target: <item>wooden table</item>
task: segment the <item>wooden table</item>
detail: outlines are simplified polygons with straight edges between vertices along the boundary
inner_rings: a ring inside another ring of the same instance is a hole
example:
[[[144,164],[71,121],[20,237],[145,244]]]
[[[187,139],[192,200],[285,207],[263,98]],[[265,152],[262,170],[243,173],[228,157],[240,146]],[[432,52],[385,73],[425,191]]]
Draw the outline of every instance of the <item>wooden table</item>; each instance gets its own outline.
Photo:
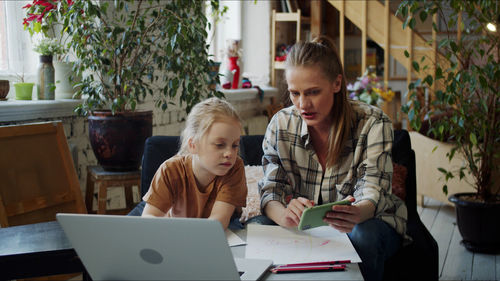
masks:
[[[84,280],[88,279],[88,276],[83,265],[65,235],[57,221],[48,222],[2,228],[0,228],[0,280],[4,280],[26,278],[44,276],[59,274],[78,273],[83,273]]]

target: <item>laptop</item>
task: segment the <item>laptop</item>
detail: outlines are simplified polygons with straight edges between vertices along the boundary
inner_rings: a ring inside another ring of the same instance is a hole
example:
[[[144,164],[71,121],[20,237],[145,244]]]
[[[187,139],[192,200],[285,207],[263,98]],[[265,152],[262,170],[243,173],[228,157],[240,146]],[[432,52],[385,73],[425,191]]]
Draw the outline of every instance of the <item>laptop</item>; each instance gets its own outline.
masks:
[[[258,280],[272,264],[272,260],[248,259],[234,259],[221,224],[215,220],[191,218],[149,218],[130,216],[75,214],[58,213],[56,216],[66,235],[93,280]]]

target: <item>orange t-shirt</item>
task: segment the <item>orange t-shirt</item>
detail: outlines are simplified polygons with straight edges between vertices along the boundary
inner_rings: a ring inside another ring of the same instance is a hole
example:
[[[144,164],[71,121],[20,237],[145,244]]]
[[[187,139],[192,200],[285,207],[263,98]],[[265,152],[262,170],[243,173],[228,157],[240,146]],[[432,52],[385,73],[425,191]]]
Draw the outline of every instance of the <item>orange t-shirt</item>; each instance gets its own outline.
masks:
[[[223,176],[216,176],[214,180],[209,184],[203,192],[199,190],[192,167],[192,155],[185,156],[175,156],[165,161],[156,172],[154,176],[150,187],[147,193],[143,196],[143,200],[165,212],[168,217],[178,217],[209,218],[215,201],[222,201],[234,205],[237,213],[241,213],[241,208],[246,206],[247,188],[243,161],[238,157],[234,166]]]

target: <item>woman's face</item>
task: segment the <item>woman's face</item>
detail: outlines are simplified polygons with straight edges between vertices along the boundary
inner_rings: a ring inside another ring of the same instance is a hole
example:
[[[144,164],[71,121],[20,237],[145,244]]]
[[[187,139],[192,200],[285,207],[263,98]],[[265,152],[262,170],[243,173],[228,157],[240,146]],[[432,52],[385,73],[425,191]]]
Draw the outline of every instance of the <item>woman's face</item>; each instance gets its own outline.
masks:
[[[287,69],[286,74],[286,78],[288,85],[288,89],[291,101],[298,110],[308,126],[320,129],[329,128],[332,122],[330,113],[334,104],[334,95],[340,91],[342,76],[339,74],[333,82],[326,78],[319,67],[308,67],[298,66]]]

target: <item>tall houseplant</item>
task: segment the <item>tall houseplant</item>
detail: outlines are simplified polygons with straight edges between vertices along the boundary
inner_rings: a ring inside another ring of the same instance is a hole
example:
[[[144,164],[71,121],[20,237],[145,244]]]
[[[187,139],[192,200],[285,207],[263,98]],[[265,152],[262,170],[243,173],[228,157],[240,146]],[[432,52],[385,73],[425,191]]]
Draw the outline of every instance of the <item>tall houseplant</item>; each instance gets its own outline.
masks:
[[[499,59],[500,55],[499,43],[500,39],[498,32],[489,30],[488,25],[499,25],[499,9],[497,1],[489,0],[462,1],[458,0],[436,1],[423,1],[407,0],[400,4],[398,11],[406,19],[403,26],[415,29],[417,18],[424,22],[431,19],[437,13],[446,26],[448,35],[436,42],[439,50],[444,56],[445,60],[436,62],[417,57],[413,64],[413,70],[417,72],[435,70],[409,85],[408,105],[403,106],[403,111],[407,113],[411,127],[418,131],[423,127],[427,128],[424,133],[432,135],[439,140],[451,142],[454,146],[447,154],[449,161],[459,155],[464,157],[464,164],[457,169],[440,167],[439,171],[443,173],[446,180],[457,177],[463,180],[468,173],[474,180],[471,184],[477,192],[450,195],[449,200],[455,203],[457,212],[457,220],[466,248],[473,251],[488,252],[500,252],[500,228],[497,222],[499,216],[500,202],[498,177],[500,173],[500,67]],[[417,96],[417,87],[431,88],[434,83],[436,88],[432,96],[430,109],[426,109]],[[448,193],[446,183],[443,187],[443,192]],[[438,31],[437,23],[433,23],[433,29]],[[493,221],[487,221],[490,215]],[[458,30],[449,30],[457,27],[458,22]],[[405,54],[409,57],[407,50]]]
[[[185,1],[139,0],[135,1],[125,0],[95,2],[91,0],[74,1],[63,17],[64,32],[68,33],[70,37],[69,47],[73,50],[77,58],[75,68],[82,76],[77,94],[85,98],[81,106],[77,108],[77,112],[83,115],[89,115],[89,126],[104,114],[111,115],[113,120],[122,115],[138,114],[135,107],[149,95],[152,96],[156,106],[166,110],[169,104],[175,104],[184,107],[188,111],[199,101],[209,96],[222,96],[222,93],[209,89],[210,82],[218,77],[210,77],[210,62],[206,42],[207,19],[204,13],[204,1],[190,0]],[[131,138],[123,137],[123,130],[117,130],[116,137],[127,143],[131,143]],[[139,129],[149,128],[147,134],[151,135],[150,122],[149,125],[138,125]],[[125,168],[130,170],[138,166],[138,162]],[[219,1],[213,0],[210,5],[217,7]],[[95,152],[100,145],[92,143]],[[102,123],[102,128],[109,127],[107,123]],[[138,143],[144,143],[144,139],[138,139]],[[112,150],[104,149],[104,154]],[[150,115],[144,119],[152,120]],[[138,155],[143,152],[139,147]],[[100,128],[95,134],[101,134]]]

